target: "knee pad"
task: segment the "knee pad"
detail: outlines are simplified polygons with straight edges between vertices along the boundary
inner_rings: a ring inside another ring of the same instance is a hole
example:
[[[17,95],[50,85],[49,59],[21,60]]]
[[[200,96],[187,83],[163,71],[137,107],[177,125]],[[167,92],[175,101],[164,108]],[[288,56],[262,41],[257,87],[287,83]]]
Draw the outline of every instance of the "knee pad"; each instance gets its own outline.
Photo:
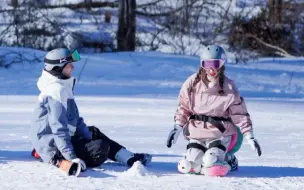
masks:
[[[226,152],[222,149],[218,147],[210,147],[206,152],[203,158],[203,164],[204,166],[201,171],[202,174],[210,176],[225,176],[230,170],[231,169],[227,162],[226,163],[225,158]]]
[[[194,140],[193,139],[189,141],[191,142],[187,145],[187,151],[185,157],[186,158],[181,159],[178,164],[178,170],[182,173],[200,173],[200,171],[202,167],[202,158],[206,150],[206,147],[203,146],[200,141]]]
[[[191,142],[187,145],[187,149],[186,156],[185,156],[188,161],[192,162],[197,165],[200,165],[202,162],[202,158],[207,149],[206,148],[206,147],[199,143],[195,142]]]
[[[225,159],[225,151],[222,150],[216,147],[211,147],[213,148],[208,149],[203,157],[203,162],[205,167],[209,167],[213,165],[215,164],[213,163],[219,162],[223,162]]]
[[[225,161],[226,151],[226,147],[223,145],[222,144],[221,140],[217,139],[218,140],[214,140],[207,143],[208,150],[206,151],[204,156],[203,159],[204,165],[205,167],[209,167],[213,165],[214,163],[219,162],[223,162]]]
[[[178,162],[178,171],[182,173],[189,173],[191,169],[191,164],[189,160],[188,162],[188,160],[184,158],[182,159]]]

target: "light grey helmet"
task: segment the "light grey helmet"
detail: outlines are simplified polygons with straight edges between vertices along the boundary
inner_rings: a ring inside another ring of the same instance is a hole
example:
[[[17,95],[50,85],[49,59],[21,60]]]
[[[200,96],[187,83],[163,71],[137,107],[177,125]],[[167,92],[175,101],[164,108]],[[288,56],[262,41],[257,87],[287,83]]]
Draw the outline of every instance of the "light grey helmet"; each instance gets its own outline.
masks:
[[[45,69],[45,70],[49,71],[53,70],[54,67],[58,67],[63,69],[67,64],[72,62],[79,61],[74,59],[73,58],[72,53],[73,55],[75,51],[79,57],[77,50],[73,51],[71,52],[69,49],[65,48],[57,48],[47,53],[44,59]],[[80,60],[80,57],[79,58]]]
[[[220,67],[224,65],[226,61],[226,55],[224,50],[221,46],[215,45],[209,45],[204,48],[202,53],[200,57],[201,63],[202,65],[203,61],[210,60],[221,60],[221,64]]]

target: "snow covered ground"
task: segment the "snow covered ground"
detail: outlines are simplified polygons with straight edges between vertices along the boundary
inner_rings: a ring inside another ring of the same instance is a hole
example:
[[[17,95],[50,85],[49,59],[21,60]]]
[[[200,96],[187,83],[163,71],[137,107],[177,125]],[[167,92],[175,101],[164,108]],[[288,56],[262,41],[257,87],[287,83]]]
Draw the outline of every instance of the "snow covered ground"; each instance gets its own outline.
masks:
[[[150,153],[154,156],[151,164],[144,169],[137,165],[130,169],[117,163],[107,162],[99,168],[91,169],[83,173],[80,178],[66,177],[57,169],[49,165],[35,161],[30,155],[31,147],[29,136],[29,132],[32,110],[38,94],[35,83],[41,72],[42,64],[24,64],[22,68],[14,66],[8,70],[0,68],[0,189],[143,189],[300,189],[304,188],[304,132],[302,126],[304,122],[303,114],[304,100],[304,76],[303,59],[262,59],[255,63],[249,63],[245,65],[227,65],[227,75],[236,80],[241,92],[245,97],[253,122],[256,136],[263,148],[263,154],[260,158],[250,148],[246,142],[237,154],[240,164],[239,171],[231,173],[226,177],[219,178],[191,175],[184,175],[177,172],[176,163],[182,158],[187,142],[181,137],[176,145],[169,149],[165,145],[167,136],[173,125],[173,116],[177,103],[176,99],[180,86],[185,79],[198,68],[198,57],[178,56],[154,52],[150,53],[85,54],[79,63],[75,63],[76,68],[75,75],[77,79],[83,65],[87,62],[75,89],[76,97],[80,112],[87,124],[97,126],[108,135],[133,151]],[[36,55],[43,57],[46,52],[36,52]]]
[[[98,168],[84,172],[80,178],[66,177],[55,168],[46,164],[40,163],[31,158],[30,153],[31,147],[28,135],[32,106],[36,99],[32,96],[0,96],[1,105],[0,136],[0,189],[128,189],[266,189],[302,189],[304,182],[304,164],[303,159],[304,155],[303,126],[303,101],[286,101],[248,100],[248,106],[253,118],[256,135],[263,149],[263,154],[260,158],[250,149],[248,144],[244,144],[242,148],[237,154],[240,164],[240,170],[222,178],[216,178],[201,176],[178,174],[176,164],[185,151],[186,141],[180,138],[178,144],[170,149],[166,148],[165,143],[167,135],[173,124],[172,119],[176,104],[175,99],[129,98],[97,97],[77,97],[81,113],[89,124],[95,124],[107,134],[133,151],[150,153],[154,156],[153,161],[144,171],[133,168],[128,171],[127,167],[115,163],[109,162]]]

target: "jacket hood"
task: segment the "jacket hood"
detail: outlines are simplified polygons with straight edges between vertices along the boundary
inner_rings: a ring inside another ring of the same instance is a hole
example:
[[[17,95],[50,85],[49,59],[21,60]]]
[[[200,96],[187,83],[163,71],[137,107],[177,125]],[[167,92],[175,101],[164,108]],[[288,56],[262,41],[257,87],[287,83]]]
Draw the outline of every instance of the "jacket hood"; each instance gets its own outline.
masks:
[[[43,69],[42,74],[39,78],[37,83],[38,89],[42,92],[43,92],[50,88],[50,86],[54,85],[55,84],[60,84],[63,88],[73,90],[74,83],[75,79],[74,77],[70,77],[69,79],[62,80],[64,79],[60,79],[54,76],[48,72],[44,70]]]

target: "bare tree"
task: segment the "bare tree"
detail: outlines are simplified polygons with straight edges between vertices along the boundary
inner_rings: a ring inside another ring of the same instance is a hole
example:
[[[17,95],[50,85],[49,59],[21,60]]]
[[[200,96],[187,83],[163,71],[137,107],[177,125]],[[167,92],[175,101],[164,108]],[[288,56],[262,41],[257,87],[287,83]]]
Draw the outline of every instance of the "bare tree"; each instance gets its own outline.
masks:
[[[116,51],[153,50],[165,51],[180,54],[198,55],[203,46],[209,44],[227,44],[239,54],[246,55],[251,52],[255,55],[282,56],[303,55],[304,50],[303,43],[304,39],[303,24],[303,3],[296,2],[291,0],[267,0],[267,3],[263,2],[264,7],[259,14],[253,14],[253,10],[256,11],[256,7],[248,8],[236,13],[232,9],[234,0],[149,0],[144,3],[135,0],[97,1],[90,0],[69,4],[62,1],[56,3],[46,0],[29,0],[25,1],[11,0],[11,8],[0,9],[0,14],[8,25],[0,26],[0,45],[30,47],[46,50],[60,46],[66,46],[71,42],[79,47],[94,49],[95,53],[109,49]],[[62,23],[61,19],[53,20],[62,17],[56,12],[50,10],[66,7],[75,14],[75,18],[79,17],[80,24],[84,18],[97,25],[98,31],[93,32],[80,30],[71,32],[68,24]],[[116,30],[109,19],[115,17],[118,11],[118,25]],[[117,41],[117,46],[112,42],[115,37]],[[135,24],[137,20],[145,24]],[[111,9],[104,10],[105,6]],[[105,37],[109,37],[111,42]]]
[[[182,0],[178,1],[172,0],[173,1],[168,0],[158,1],[156,0],[149,3],[138,5],[137,13],[139,17],[147,17],[153,21],[154,23],[155,30],[148,33],[144,30],[137,32],[142,34],[138,36],[146,35],[148,37],[139,39],[146,42],[142,43],[138,43],[141,45],[146,44],[157,44],[170,47],[169,49],[175,53],[195,55],[199,54],[200,50],[205,45],[213,43],[227,43],[227,38],[219,37],[228,33],[231,20],[230,6],[233,0],[222,1],[220,0]],[[152,40],[157,41],[154,43],[149,43],[148,40]],[[158,37],[150,37],[156,35]],[[142,48],[147,49],[147,46]]]
[[[282,21],[282,16],[283,0],[268,0],[268,15],[269,21],[273,24],[280,24]]]
[[[303,56],[303,52],[304,48],[303,43],[304,30],[303,13],[303,3],[298,3],[293,1],[269,0],[267,6],[257,15],[249,19],[240,15],[236,16],[234,18],[230,32],[229,39],[230,47],[239,52],[243,50],[256,53],[263,56],[280,56],[284,57]]]
[[[136,42],[135,36],[136,30],[136,13],[135,15],[136,7],[136,0],[120,0],[119,7],[119,19],[117,35],[117,50],[120,51],[133,51],[135,50]]]

